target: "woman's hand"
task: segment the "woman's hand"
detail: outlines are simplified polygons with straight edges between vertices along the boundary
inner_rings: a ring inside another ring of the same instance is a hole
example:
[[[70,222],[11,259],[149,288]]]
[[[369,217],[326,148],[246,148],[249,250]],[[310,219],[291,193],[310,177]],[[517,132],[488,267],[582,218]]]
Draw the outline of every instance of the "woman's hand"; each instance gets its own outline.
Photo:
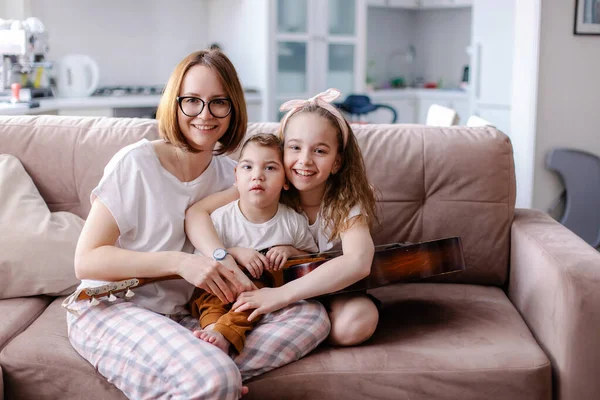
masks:
[[[233,302],[238,294],[247,290],[251,290],[256,288],[249,278],[236,266],[232,268],[216,261],[198,254],[192,254],[180,253],[183,257],[179,265],[178,275],[195,286],[200,288],[216,296],[224,303],[229,303]]]
[[[276,311],[289,305],[289,301],[285,295],[285,291],[280,288],[270,288],[266,287],[262,289],[241,293],[238,297],[235,303],[231,306],[231,310],[238,312],[254,309],[254,311],[248,316],[248,321],[251,321],[261,315]]]
[[[285,264],[290,256],[298,252],[293,246],[287,245],[281,245],[272,247],[266,252],[266,257],[270,261],[266,269],[273,270],[278,270],[282,269]]]
[[[257,280],[262,274],[264,268],[268,266],[269,263],[267,258],[262,254],[254,249],[238,247],[228,249],[228,251],[233,257],[238,264],[243,267]]]

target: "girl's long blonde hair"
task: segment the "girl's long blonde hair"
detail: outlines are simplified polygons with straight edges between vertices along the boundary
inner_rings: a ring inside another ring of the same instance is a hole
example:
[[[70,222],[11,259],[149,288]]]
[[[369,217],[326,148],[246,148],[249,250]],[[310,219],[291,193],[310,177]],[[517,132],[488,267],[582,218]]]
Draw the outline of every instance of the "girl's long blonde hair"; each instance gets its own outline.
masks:
[[[340,234],[350,228],[348,217],[350,210],[357,205],[361,211],[359,218],[372,228],[377,221],[375,191],[368,181],[362,153],[351,127],[345,119],[344,122],[348,130],[347,146],[343,146],[342,130],[336,117],[323,108],[313,103],[293,111],[293,115],[289,116],[288,121],[298,114],[303,113],[310,113],[325,118],[331,127],[335,129],[338,142],[338,147],[337,151],[341,158],[339,170],[328,177],[320,211],[324,226],[330,229],[330,242],[339,238]],[[302,211],[299,192],[294,186],[290,184],[290,190],[282,192],[280,201],[300,212]],[[281,140],[285,142],[285,126],[280,125],[278,134]],[[356,223],[356,217],[351,222]]]

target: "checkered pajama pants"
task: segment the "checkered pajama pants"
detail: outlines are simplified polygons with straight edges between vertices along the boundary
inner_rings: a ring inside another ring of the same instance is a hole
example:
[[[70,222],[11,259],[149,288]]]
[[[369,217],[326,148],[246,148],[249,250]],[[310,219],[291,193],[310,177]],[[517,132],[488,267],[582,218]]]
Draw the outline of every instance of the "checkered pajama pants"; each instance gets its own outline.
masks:
[[[168,318],[133,304],[120,299],[113,303],[102,302],[96,307],[78,306],[80,316],[67,313],[69,339],[75,350],[130,399],[239,399],[242,381],[297,360],[308,353],[327,337],[330,329],[330,323],[324,307],[316,301],[302,301],[265,316],[248,335],[243,352],[232,359],[216,347],[193,336],[192,331],[199,328],[198,320],[188,315]]]

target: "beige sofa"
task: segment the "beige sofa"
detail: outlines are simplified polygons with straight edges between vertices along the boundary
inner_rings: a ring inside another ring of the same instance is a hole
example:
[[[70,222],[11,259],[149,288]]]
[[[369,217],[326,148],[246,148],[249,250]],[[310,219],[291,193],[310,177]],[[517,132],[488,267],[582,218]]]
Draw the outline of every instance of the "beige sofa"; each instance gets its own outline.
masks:
[[[303,359],[249,381],[250,399],[586,399],[600,397],[600,340],[600,254],[542,212],[515,208],[515,177],[512,149],[508,137],[493,128],[439,128],[405,125],[366,125],[355,127],[372,183],[379,189],[383,225],[374,232],[376,242],[418,241],[461,235],[468,268],[464,272],[418,283],[392,285],[372,291],[383,301],[380,324],[373,338],[359,347],[334,348],[323,345]],[[65,312],[60,306],[63,294],[75,283],[72,268],[73,240],[61,242],[62,252],[54,242],[68,231],[81,229],[71,213],[85,218],[89,210],[89,194],[102,175],[103,166],[120,147],[145,137],[157,137],[155,120],[39,116],[31,117],[0,117],[0,152],[17,156],[55,217],[65,219],[55,234],[37,235],[38,246],[14,243],[3,253],[13,255],[12,263],[38,256],[44,259],[21,266],[18,275],[0,258],[0,280],[9,276],[11,284],[0,285],[0,357],[5,399],[120,399],[124,396],[71,348],[66,335]],[[250,124],[249,133],[275,131],[277,124]],[[51,250],[38,251],[40,237],[53,243]],[[0,226],[5,240],[11,230]],[[27,202],[11,205],[15,211]],[[14,168],[16,159],[5,156]]]

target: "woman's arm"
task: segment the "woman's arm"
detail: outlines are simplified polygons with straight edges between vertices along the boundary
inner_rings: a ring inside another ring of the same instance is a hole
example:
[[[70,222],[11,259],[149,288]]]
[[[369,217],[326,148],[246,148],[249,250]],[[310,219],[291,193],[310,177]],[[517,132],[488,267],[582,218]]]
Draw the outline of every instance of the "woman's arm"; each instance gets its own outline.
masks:
[[[223,301],[228,300],[233,302],[236,294],[242,292],[235,287],[243,288],[242,283],[233,275],[223,268],[221,264],[207,257],[175,251],[153,252],[139,252],[118,248],[115,244],[120,234],[118,226],[113,216],[103,203],[96,198],[93,204],[77,244],[75,255],[75,274],[80,279],[88,279],[113,281],[136,277],[160,277],[170,275],[179,275],[192,284],[218,296]]]

